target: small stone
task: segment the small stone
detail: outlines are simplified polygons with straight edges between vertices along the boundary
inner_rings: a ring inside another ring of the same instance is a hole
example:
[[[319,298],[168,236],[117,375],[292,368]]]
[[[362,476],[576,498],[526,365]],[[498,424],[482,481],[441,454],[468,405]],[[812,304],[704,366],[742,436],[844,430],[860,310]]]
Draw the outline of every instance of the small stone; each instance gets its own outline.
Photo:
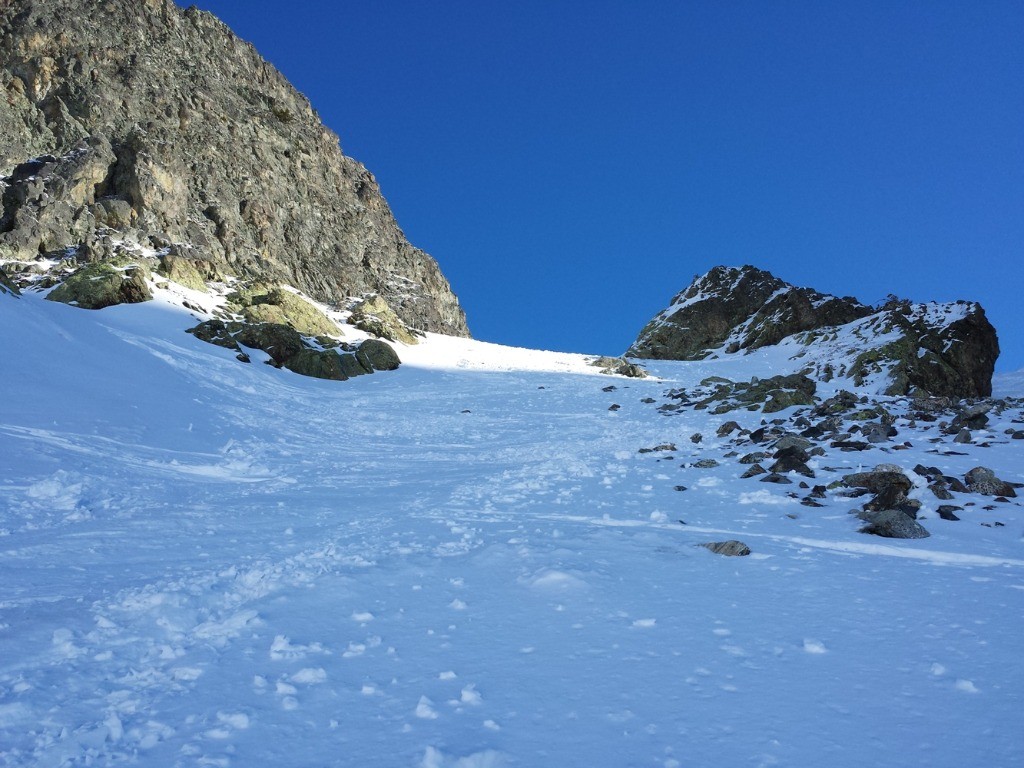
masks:
[[[759,464],[755,463],[746,470],[740,477],[743,479],[747,479],[762,474],[766,474],[766,470]]]

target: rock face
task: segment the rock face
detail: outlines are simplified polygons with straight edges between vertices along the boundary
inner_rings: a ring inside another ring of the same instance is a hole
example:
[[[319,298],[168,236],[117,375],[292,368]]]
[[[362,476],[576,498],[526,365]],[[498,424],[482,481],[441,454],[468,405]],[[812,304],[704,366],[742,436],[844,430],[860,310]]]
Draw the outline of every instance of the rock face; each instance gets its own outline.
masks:
[[[0,4],[0,191],[0,262],[31,261],[42,255],[73,256],[84,262],[105,258],[125,242],[199,262],[210,262],[237,276],[291,284],[327,303],[372,293],[380,295],[403,321],[414,328],[468,336],[464,314],[433,258],[407,243],[369,170],[342,153],[336,136],[322,124],[307,100],[252,48],[211,15],[193,8],[182,10],[170,0],[14,0]]]
[[[837,297],[788,284],[762,270],[747,266],[740,268],[715,267],[674,298],[671,305],[648,323],[626,354],[639,358],[693,360],[732,355],[771,345],[787,347],[798,371],[822,381],[847,377],[855,387],[868,387],[893,396],[915,392],[952,397],[979,397],[991,395],[991,379],[999,349],[996,332],[977,303],[915,304],[893,298],[879,308],[869,307],[850,297]]]

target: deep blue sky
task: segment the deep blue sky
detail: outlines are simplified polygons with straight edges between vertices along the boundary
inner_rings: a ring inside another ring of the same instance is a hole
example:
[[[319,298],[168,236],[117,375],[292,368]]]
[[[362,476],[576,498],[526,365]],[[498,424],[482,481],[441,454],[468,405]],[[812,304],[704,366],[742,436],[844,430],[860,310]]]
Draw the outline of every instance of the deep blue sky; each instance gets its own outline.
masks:
[[[514,345],[582,352],[621,353],[647,321],[696,275],[717,264],[755,264],[791,282],[876,303],[890,292],[916,300],[980,300],[999,331],[1003,352],[997,371],[1024,368],[1024,322],[1020,317],[1024,270],[1024,2],[695,2],[521,1],[272,2],[268,0],[201,0],[197,5],[218,15],[292,80],[341,138],[342,149],[373,171],[409,240],[435,256],[459,296],[475,337]]]

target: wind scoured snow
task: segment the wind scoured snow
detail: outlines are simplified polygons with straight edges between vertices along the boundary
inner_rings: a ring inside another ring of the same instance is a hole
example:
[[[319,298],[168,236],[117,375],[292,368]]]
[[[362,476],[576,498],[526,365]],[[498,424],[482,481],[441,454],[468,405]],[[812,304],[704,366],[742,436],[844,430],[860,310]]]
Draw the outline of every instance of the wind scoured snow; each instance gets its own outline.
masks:
[[[152,303],[87,312],[29,295],[0,304],[5,339],[0,409],[0,765],[338,765],[395,767],[817,765],[956,766],[1021,764],[1024,673],[1019,662],[1024,590],[1021,506],[974,507],[950,523],[923,509],[929,540],[891,541],[858,534],[851,501],[832,498],[814,511],[792,503],[786,489],[738,479],[742,466],[692,467],[701,455],[721,456],[728,441],[713,436],[727,418],[755,428],[762,414],[689,411],[666,417],[642,400],[715,374],[745,380],[788,364],[778,352],[696,363],[650,363],[659,380],[600,376],[583,355],[540,352],[435,336],[400,351],[403,368],[341,383],[308,379],[258,363],[247,365],[182,331],[194,323],[163,293]],[[1010,425],[992,413],[989,448],[959,444],[957,455],[929,454],[927,440],[906,451],[830,456],[838,475],[883,463],[936,465],[957,476],[980,464],[1019,482],[1024,441],[998,439]],[[736,537],[752,547],[751,557],[723,558],[697,545]],[[640,447],[681,445],[674,453],[638,454]]]

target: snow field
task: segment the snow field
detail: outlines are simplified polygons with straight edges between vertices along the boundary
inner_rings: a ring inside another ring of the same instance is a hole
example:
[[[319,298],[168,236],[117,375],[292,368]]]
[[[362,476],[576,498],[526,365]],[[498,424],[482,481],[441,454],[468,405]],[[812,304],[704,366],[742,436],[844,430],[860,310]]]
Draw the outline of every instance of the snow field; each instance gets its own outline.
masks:
[[[727,442],[714,431],[726,419],[756,426],[762,414],[692,412],[666,417],[640,399],[739,368],[736,360],[651,366],[665,381],[636,381],[597,375],[581,357],[437,338],[401,352],[403,369],[340,383],[317,381],[252,364],[182,333],[188,319],[157,303],[91,313],[28,298],[0,303],[0,322],[13,338],[0,409],[0,765],[321,765],[440,766],[1013,765],[1023,758],[1020,649],[1024,580],[1020,506],[1010,503],[951,524],[924,510],[931,539],[895,542],[857,534],[852,500],[829,498],[822,509],[803,508],[780,487],[737,479],[743,467],[721,458]],[[924,440],[912,451],[821,456],[818,483],[884,462],[939,464],[958,474],[980,464],[1020,480],[1021,442],[964,448],[964,456],[936,456]],[[736,537],[754,550],[749,558],[723,558],[696,545]],[[745,362],[767,372],[780,363],[766,353]],[[711,470],[685,466],[708,455],[723,462]],[[678,450],[639,454],[637,449],[667,442]]]

